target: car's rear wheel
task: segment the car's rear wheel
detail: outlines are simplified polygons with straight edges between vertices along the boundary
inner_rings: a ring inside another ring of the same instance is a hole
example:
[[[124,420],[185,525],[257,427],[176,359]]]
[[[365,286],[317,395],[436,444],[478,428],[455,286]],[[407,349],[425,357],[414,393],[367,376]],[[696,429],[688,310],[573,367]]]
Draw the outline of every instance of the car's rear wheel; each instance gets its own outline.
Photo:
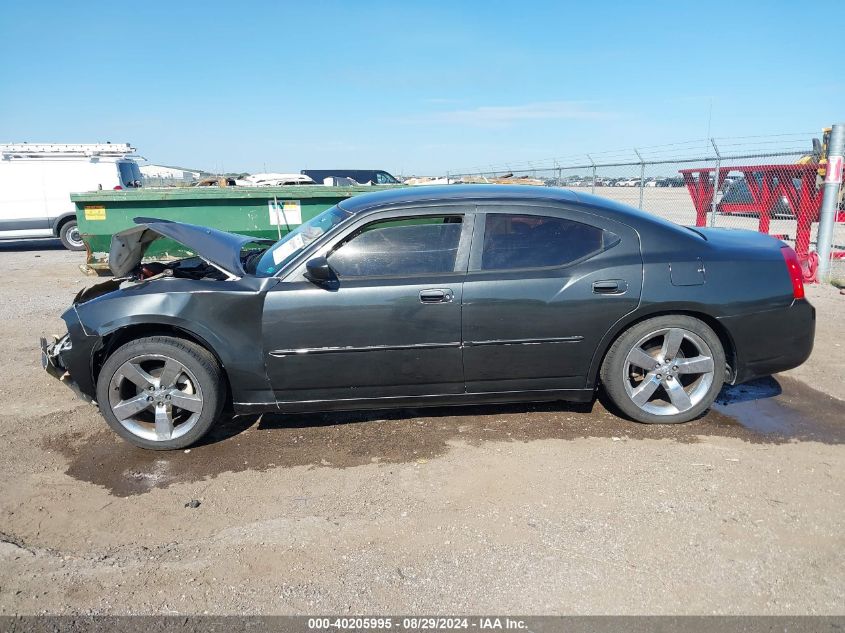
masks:
[[[77,222],[76,220],[69,220],[62,225],[59,233],[59,237],[63,245],[68,249],[74,251],[80,251],[85,250],[85,245],[81,237]]]
[[[708,325],[692,317],[681,315],[667,315],[646,320],[631,327],[615,341],[605,358],[601,371],[601,379],[606,393],[614,404],[625,414],[636,421],[647,423],[682,423],[696,418],[710,407],[722,387],[725,376],[725,354],[720,339]]]
[[[130,443],[143,448],[158,450],[180,449],[189,446],[204,436],[219,416],[224,401],[221,369],[215,359],[208,351],[192,342],[172,337],[156,336],[134,340],[117,349],[105,362],[99,374],[97,386],[97,400],[104,417],[113,430]]]

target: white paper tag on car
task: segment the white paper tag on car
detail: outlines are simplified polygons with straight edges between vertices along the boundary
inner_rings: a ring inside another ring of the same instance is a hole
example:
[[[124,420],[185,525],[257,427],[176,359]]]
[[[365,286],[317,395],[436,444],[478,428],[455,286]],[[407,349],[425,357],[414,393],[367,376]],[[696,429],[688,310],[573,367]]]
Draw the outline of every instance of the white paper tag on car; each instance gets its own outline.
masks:
[[[273,259],[275,264],[277,265],[283,261],[294,252],[298,250],[304,246],[304,242],[303,237],[298,233],[289,240],[281,245],[273,251]]]

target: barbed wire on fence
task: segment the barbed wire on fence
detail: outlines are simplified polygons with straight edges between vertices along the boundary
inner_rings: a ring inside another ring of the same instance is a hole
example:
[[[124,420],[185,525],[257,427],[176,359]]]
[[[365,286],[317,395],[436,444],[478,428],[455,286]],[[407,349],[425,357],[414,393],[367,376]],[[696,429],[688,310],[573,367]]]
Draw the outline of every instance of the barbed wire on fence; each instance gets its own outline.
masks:
[[[681,160],[712,160],[718,158],[716,147],[723,158],[742,158],[760,154],[785,155],[795,153],[812,154],[812,133],[784,133],[773,135],[760,135],[706,138],[637,147],[572,154],[542,159],[513,161],[497,165],[493,164],[465,169],[449,169],[449,177],[457,177],[483,174],[551,170],[563,168],[581,168],[595,164],[615,166],[645,162]]]

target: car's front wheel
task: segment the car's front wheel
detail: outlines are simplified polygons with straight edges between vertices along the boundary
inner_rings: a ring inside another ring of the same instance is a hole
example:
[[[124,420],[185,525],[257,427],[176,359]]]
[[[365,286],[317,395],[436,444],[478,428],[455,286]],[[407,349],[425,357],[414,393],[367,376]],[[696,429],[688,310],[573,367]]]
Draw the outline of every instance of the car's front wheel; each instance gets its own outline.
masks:
[[[636,421],[647,423],[682,423],[696,418],[710,407],[722,387],[725,376],[725,353],[719,337],[706,323],[692,317],[681,315],[668,315],[648,319],[629,328],[613,344],[607,354],[601,369],[601,379],[606,393],[614,404],[625,414]]]
[[[163,450],[184,448],[196,442],[205,435],[219,416],[224,401],[222,376],[220,368],[214,357],[206,349],[187,340],[164,336],[154,336],[134,340],[118,348],[103,364],[97,381],[97,399],[102,413],[110,427],[124,439],[141,448]]]

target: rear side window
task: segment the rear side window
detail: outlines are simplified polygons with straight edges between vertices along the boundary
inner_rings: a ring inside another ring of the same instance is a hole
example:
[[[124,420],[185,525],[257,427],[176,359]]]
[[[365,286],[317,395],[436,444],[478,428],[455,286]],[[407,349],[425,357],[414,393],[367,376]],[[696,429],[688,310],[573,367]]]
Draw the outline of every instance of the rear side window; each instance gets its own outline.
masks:
[[[427,216],[415,218],[394,219],[375,222],[366,226],[347,240],[329,256],[329,263],[339,277],[388,276],[446,273],[454,271],[462,225],[462,216]]]
[[[568,264],[598,253],[620,241],[617,235],[587,224],[561,218],[532,215],[502,214],[487,213],[486,219],[481,270],[502,270],[528,268],[556,267]]]

